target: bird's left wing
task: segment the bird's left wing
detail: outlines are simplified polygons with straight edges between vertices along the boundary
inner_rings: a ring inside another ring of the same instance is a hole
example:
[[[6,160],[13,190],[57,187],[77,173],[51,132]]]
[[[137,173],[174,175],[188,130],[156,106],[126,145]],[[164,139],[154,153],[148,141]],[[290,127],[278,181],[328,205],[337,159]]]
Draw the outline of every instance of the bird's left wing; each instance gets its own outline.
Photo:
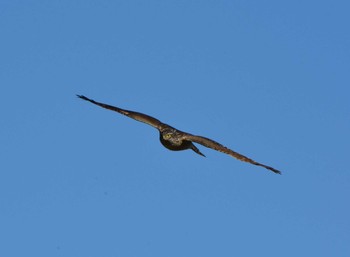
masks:
[[[188,133],[184,133],[183,138],[185,140],[192,141],[196,143],[198,143],[204,146],[227,154],[239,160],[263,167],[274,172],[275,173],[280,174],[282,173],[278,170],[266,165],[257,162],[249,158],[230,149],[211,139],[200,136],[192,135]]]
[[[110,105],[98,102],[88,98],[82,95],[77,95],[78,97],[82,99],[90,102],[103,108],[117,112],[124,115],[141,122],[145,123],[154,127],[158,129],[162,128],[163,123],[161,122],[157,119],[148,115],[141,113],[123,109]]]

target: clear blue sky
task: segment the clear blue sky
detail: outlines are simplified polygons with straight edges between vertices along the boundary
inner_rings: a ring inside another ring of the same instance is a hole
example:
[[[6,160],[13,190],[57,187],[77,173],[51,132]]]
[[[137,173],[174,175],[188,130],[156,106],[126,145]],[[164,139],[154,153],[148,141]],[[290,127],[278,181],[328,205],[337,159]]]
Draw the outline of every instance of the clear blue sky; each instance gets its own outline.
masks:
[[[1,87],[0,168],[0,256],[131,257],[288,256],[350,256],[350,171],[349,167],[350,139],[350,63],[349,2],[345,1],[184,1],[117,1],[63,0],[45,1],[1,0],[0,5],[0,83]],[[148,126],[78,99],[74,94],[80,94],[127,109],[144,112],[182,130],[212,138],[236,151],[281,170],[283,175],[279,176],[262,168],[240,162],[227,155],[199,146],[206,159],[191,151],[171,152],[160,144],[157,131]]]

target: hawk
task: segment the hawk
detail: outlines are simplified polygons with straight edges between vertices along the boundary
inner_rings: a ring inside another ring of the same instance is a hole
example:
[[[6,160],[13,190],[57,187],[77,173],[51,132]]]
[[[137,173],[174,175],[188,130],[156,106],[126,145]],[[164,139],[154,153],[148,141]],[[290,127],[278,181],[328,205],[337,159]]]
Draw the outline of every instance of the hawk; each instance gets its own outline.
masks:
[[[110,105],[98,102],[81,95],[76,96],[103,108],[114,111],[136,120],[147,124],[155,128],[159,131],[160,141],[164,147],[170,150],[174,151],[178,151],[182,150],[191,149],[196,153],[200,155],[206,157],[193,143],[197,143],[209,148],[222,152],[231,156],[239,160],[259,166],[263,167],[277,174],[281,174],[281,172],[274,168],[255,161],[226,147],[215,141],[205,137],[190,134],[179,130],[171,126],[166,124],[155,118],[145,114],[138,112],[123,109]]]

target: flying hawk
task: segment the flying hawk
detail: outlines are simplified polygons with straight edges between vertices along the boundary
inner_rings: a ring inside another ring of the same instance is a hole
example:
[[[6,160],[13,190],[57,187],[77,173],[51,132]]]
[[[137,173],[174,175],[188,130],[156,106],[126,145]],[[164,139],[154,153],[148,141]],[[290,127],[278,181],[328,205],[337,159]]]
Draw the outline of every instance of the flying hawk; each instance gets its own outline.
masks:
[[[155,118],[145,114],[128,110],[123,109],[113,106],[95,101],[86,97],[82,95],[76,95],[82,99],[88,101],[103,108],[117,112],[124,115],[136,120],[147,124],[159,130],[160,136],[160,141],[163,145],[165,147],[170,150],[177,151],[191,149],[196,153],[202,156],[206,156],[192,143],[197,143],[209,148],[225,153],[239,160],[263,167],[274,172],[274,173],[281,174],[280,171],[272,167],[259,163],[226,147],[215,141],[205,137],[194,135],[181,131],[162,122]]]

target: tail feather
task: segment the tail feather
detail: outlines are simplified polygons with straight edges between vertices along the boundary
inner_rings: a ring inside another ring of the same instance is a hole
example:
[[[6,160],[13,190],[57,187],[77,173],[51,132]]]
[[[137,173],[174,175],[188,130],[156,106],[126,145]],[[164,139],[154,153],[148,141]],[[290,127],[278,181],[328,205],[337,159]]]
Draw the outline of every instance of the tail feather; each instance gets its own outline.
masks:
[[[202,153],[201,153],[197,147],[192,143],[191,144],[190,148],[195,152],[200,155],[204,157],[207,157]]]

